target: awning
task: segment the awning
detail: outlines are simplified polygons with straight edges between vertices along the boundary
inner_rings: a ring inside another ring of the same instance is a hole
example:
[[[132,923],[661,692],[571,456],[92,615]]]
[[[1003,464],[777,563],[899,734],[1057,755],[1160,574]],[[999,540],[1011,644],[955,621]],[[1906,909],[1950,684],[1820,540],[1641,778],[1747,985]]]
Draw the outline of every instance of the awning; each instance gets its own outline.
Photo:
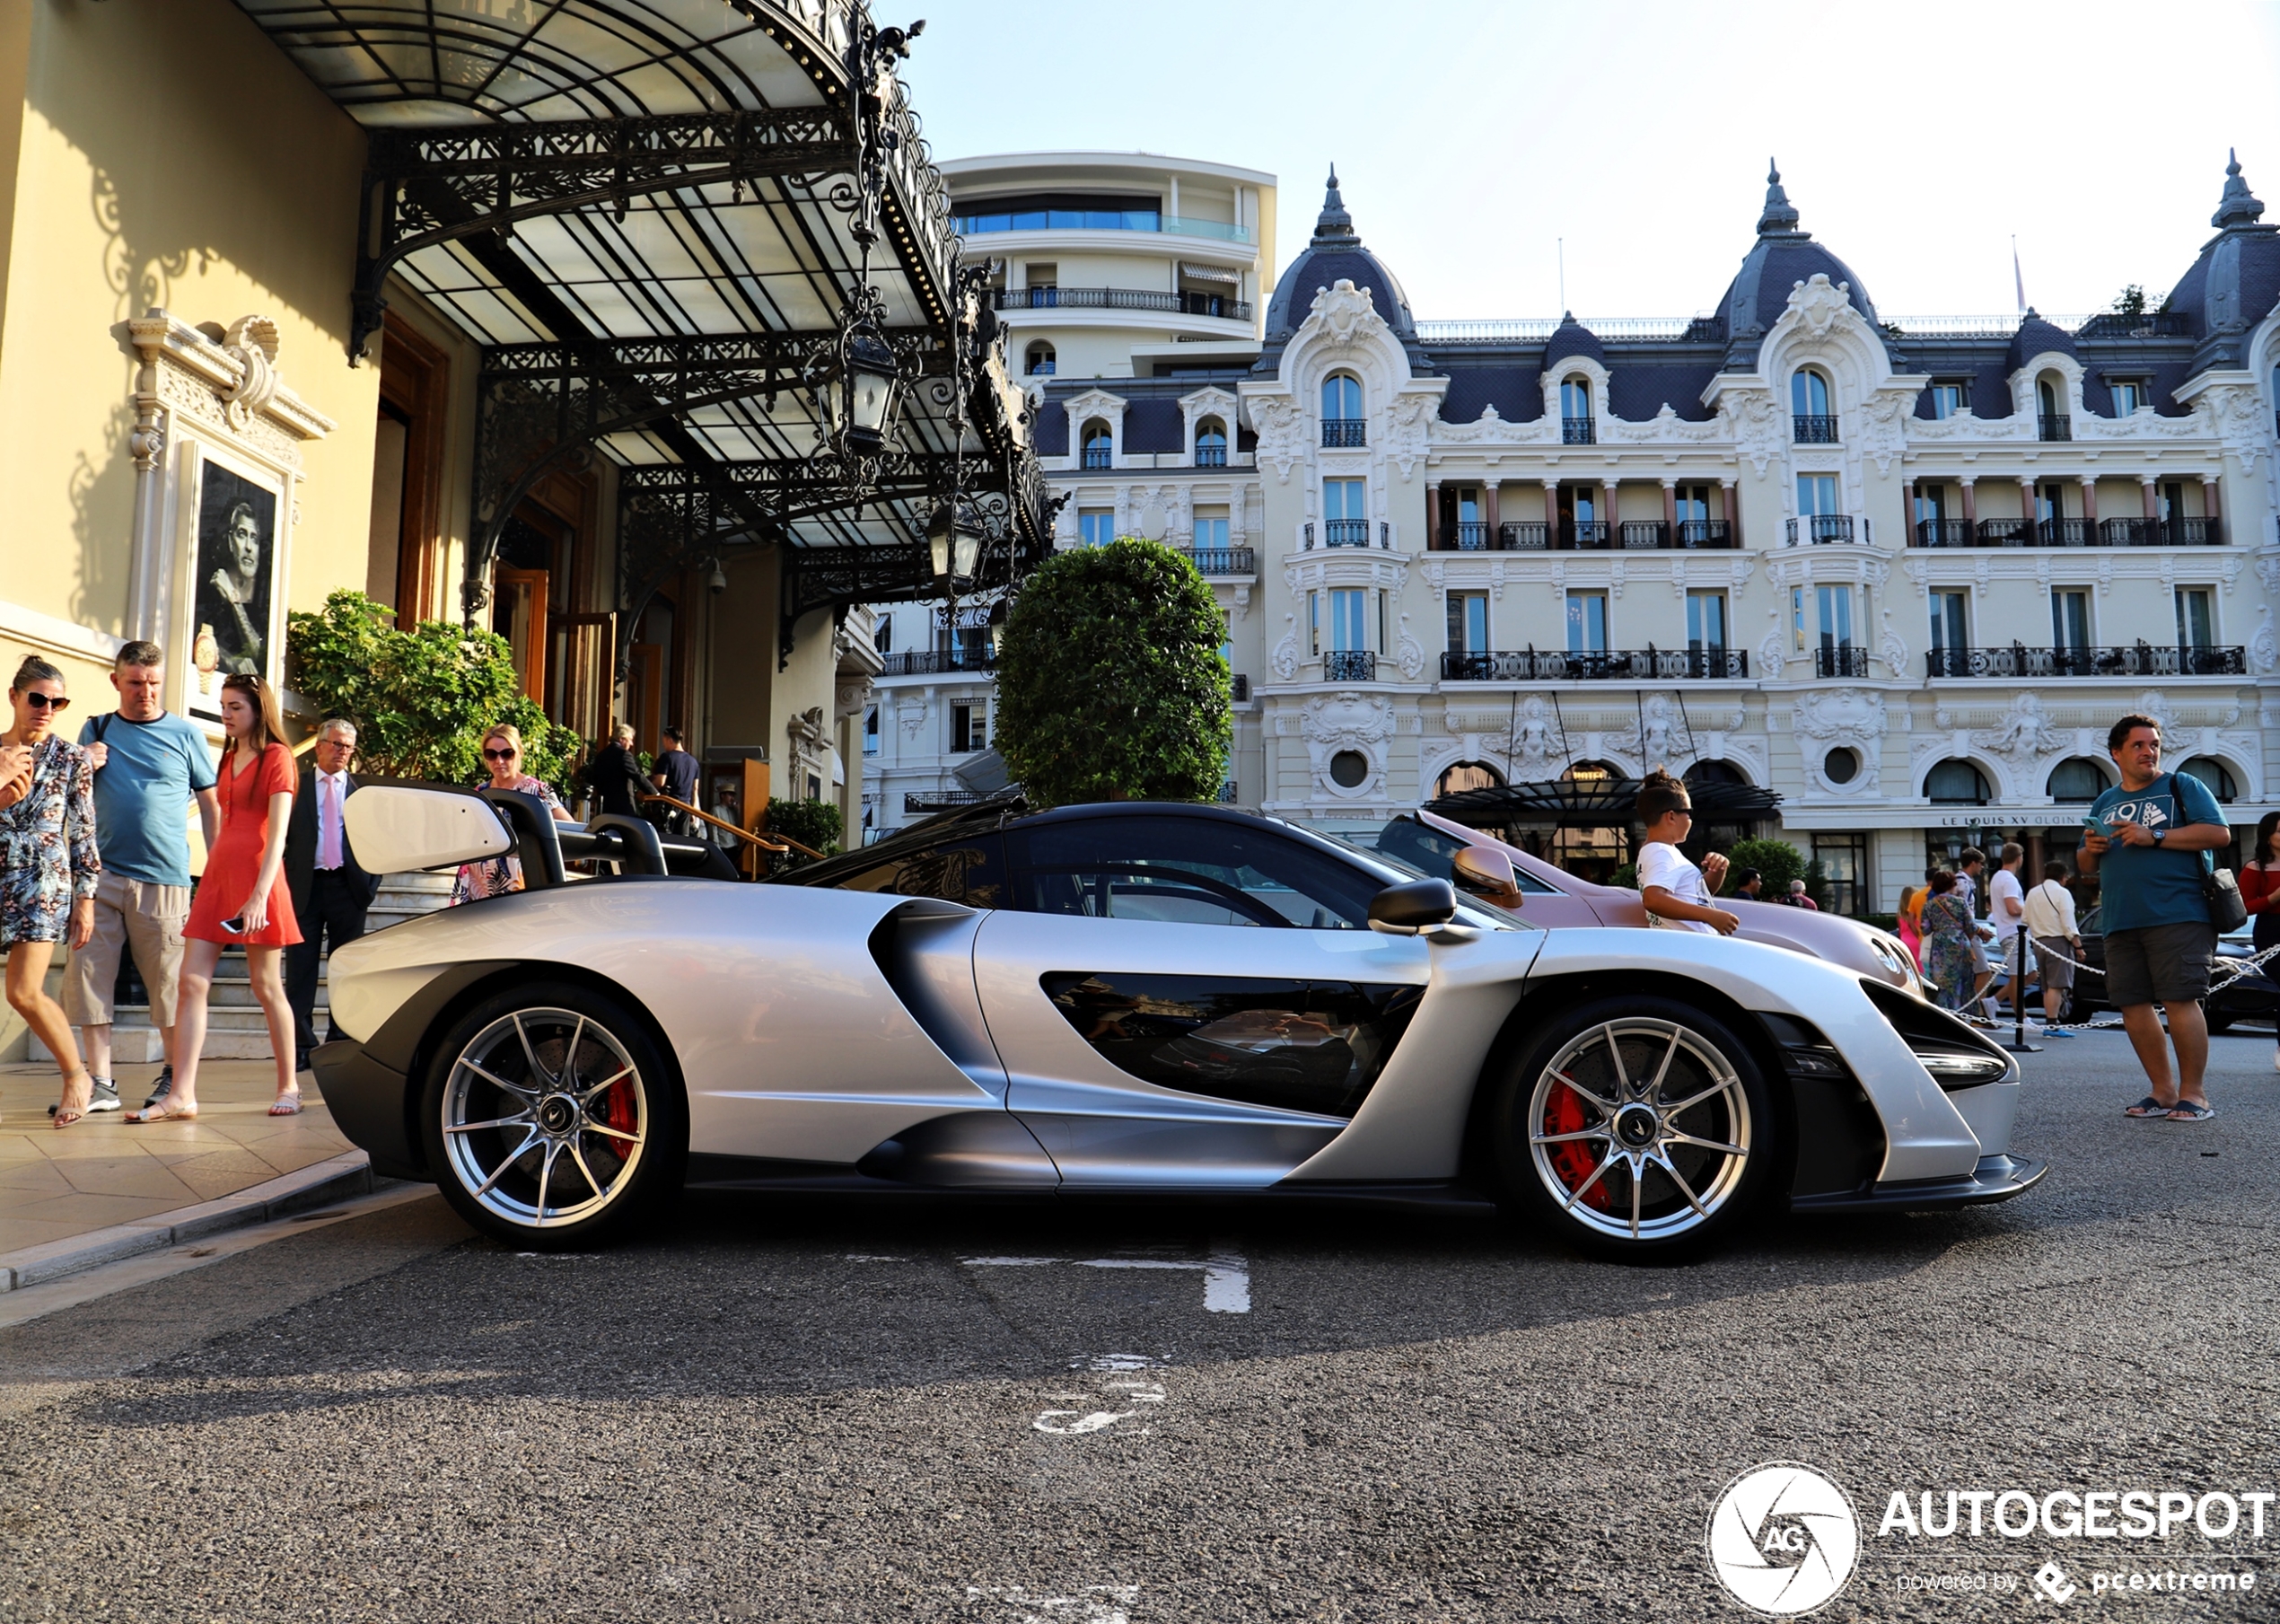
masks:
[[[1461,791],[1425,803],[1425,810],[1474,829],[1530,824],[1575,827],[1627,826],[1635,821],[1640,780],[1609,777],[1526,783]],[[1761,821],[1777,818],[1782,798],[1778,793],[1745,785],[1710,782],[1687,786],[1697,824]]]

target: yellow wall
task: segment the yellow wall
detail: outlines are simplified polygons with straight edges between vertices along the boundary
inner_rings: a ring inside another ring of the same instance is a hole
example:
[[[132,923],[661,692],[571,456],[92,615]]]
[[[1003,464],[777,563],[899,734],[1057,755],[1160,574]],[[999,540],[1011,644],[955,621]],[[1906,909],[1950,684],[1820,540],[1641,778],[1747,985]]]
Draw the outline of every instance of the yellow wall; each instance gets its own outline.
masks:
[[[0,524],[0,599],[118,636],[126,634],[135,470],[128,446],[136,359],[123,323],[158,306],[193,324],[265,312],[278,321],[282,378],[308,404],[338,424],[328,440],[308,443],[287,601],[314,608],[331,586],[364,582],[377,371],[345,361],[363,135],[229,0],[13,0],[0,9],[0,89],[4,89],[17,28],[23,28],[24,88],[15,161],[0,189],[13,212],[0,221],[0,485],[8,503]]]

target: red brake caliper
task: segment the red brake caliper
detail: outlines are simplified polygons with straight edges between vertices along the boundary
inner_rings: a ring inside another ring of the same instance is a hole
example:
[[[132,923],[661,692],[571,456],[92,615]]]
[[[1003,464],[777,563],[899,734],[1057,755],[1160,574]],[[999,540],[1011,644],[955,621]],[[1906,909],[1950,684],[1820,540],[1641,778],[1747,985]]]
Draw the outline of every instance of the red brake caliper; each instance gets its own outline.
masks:
[[[1552,1163],[1566,1188],[1572,1192],[1593,1175],[1600,1158],[1587,1141],[1568,1140],[1548,1146]],[[1583,1101],[1565,1084],[1556,1084],[1548,1099],[1543,1132],[1550,1135],[1580,1131],[1587,1126]],[[1598,1210],[1607,1210],[1610,1198],[1603,1178],[1583,1195],[1583,1203]]]
[[[632,1081],[628,1078],[615,1084],[603,1097],[604,1119],[610,1128],[629,1135],[639,1132]],[[622,1162],[633,1148],[627,1141],[612,1141],[610,1147]]]

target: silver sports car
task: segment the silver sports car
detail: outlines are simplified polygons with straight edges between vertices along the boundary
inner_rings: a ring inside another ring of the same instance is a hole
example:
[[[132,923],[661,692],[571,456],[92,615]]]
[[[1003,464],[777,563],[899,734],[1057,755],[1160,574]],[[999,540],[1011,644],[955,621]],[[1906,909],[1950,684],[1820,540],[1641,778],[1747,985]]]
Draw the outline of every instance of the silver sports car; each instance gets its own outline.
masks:
[[[347,803],[350,834],[366,867],[401,870],[513,856],[525,888],[379,932],[335,952],[330,971],[335,1040],[314,1061],[334,1119],[382,1172],[434,1181],[471,1224],[522,1246],[586,1244],[684,1185],[829,1191],[1496,1198],[1592,1251],[1635,1259],[1702,1247],[1751,1209],[1936,1208],[2004,1198],[2027,1189],[2045,1170],[2008,1150],[2020,1086],[2012,1059],[1969,1028],[1895,988],[1795,953],[1675,930],[1534,928],[1518,913],[1303,829],[1221,807],[1132,803],[952,814],[775,884],[738,882],[711,847],[672,841],[631,818],[559,826],[529,796],[379,782]],[[1513,894],[1460,864],[1457,880],[1487,896]]]

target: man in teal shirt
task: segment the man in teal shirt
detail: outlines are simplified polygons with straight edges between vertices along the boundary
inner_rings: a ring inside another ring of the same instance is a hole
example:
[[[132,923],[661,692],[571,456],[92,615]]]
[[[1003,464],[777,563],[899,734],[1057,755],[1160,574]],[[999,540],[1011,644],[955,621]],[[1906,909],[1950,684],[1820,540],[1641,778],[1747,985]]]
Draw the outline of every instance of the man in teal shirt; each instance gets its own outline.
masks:
[[[2162,771],[2160,726],[2150,717],[2131,714],[2109,729],[2109,749],[2123,781],[2093,801],[2079,859],[2083,873],[2099,877],[2108,1000],[2122,1011],[2125,1027],[2153,1091],[2125,1114],[2190,1121],[2214,1115],[2205,1099],[2206,1025],[2201,1001],[2207,996],[2215,935],[2202,887],[2210,860],[2204,854],[2228,847],[2232,836],[2214,795],[2196,777]],[[2158,1001],[2168,1023],[2167,1044],[2153,1007]],[[2172,1081],[2169,1049],[2176,1050],[2177,1077]]]

